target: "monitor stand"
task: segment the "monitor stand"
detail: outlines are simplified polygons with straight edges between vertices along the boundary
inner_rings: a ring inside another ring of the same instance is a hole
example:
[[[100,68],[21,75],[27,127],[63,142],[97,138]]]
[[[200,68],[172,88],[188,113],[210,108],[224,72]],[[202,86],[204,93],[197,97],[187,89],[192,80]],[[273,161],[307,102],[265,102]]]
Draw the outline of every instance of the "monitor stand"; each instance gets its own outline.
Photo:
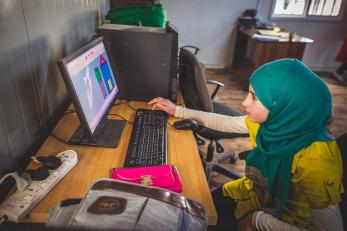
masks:
[[[87,136],[86,136],[82,127],[81,126],[77,129],[68,142],[69,144],[76,145],[98,146],[101,147],[110,147],[114,148],[118,146],[118,143],[122,133],[124,127],[126,122],[123,120],[117,120],[105,119],[100,122],[100,123],[95,131],[93,135],[95,142],[90,141]]]

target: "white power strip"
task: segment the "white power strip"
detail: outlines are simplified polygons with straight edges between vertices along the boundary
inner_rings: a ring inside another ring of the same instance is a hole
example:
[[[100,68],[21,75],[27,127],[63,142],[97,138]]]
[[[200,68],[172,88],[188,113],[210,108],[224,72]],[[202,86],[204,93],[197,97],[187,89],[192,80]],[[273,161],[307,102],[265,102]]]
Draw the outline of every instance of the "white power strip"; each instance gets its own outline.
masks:
[[[40,200],[56,185],[78,162],[77,153],[72,150],[67,150],[56,155],[56,156],[61,159],[62,163],[57,169],[50,171],[49,176],[45,180],[39,181],[32,181],[28,186],[23,192],[16,191],[0,205],[0,216],[6,216],[7,220],[18,223],[22,221],[25,216],[31,211],[33,207],[37,205]]]

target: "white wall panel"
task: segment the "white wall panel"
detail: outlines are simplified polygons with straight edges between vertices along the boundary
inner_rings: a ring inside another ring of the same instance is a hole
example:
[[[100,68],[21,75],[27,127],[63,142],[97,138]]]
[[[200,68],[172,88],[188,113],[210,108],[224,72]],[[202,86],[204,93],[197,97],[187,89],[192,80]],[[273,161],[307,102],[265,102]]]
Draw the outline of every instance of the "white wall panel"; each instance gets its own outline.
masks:
[[[16,170],[23,171],[30,158],[50,133],[58,120],[64,112],[69,101],[64,83],[57,68],[56,61],[89,41],[94,35],[95,27],[102,23],[104,16],[109,8],[109,0],[0,0],[0,75],[1,79],[0,88],[0,158],[4,161],[0,162],[0,176],[10,170]]]

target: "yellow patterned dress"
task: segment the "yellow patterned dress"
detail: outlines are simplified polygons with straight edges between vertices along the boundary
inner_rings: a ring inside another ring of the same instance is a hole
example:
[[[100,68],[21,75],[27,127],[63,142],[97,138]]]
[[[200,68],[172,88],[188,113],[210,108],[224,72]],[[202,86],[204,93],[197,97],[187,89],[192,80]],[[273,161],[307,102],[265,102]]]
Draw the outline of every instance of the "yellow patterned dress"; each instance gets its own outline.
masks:
[[[290,190],[281,219],[284,221],[294,225],[311,229],[313,228],[312,218],[310,209],[318,209],[325,208],[332,204],[340,202],[341,198],[340,194],[343,193],[342,176],[342,161],[340,152],[337,145],[336,141],[328,142],[315,142],[303,149],[294,155],[291,171],[291,177]],[[263,209],[253,188],[253,182],[244,176],[243,178],[226,183],[223,187],[223,194],[232,198],[237,201],[237,206],[235,212],[235,217],[239,219],[250,212]],[[245,122],[249,130],[252,146],[256,147],[256,135],[259,128],[259,124],[251,121],[246,115]]]

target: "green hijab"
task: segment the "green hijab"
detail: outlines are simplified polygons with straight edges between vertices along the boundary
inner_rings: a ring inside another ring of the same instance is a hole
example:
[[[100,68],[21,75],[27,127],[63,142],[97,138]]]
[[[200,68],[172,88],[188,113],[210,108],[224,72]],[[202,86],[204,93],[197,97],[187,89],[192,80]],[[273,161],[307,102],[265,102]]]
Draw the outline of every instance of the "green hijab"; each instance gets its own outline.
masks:
[[[333,140],[329,134],[327,127],[332,115],[332,104],[330,91],[324,82],[316,75],[303,63],[295,59],[281,59],[263,65],[254,72],[250,78],[250,82],[258,99],[270,111],[267,120],[261,124],[256,137],[257,147],[251,151],[246,160],[246,176],[253,180],[255,189],[264,209],[276,216],[281,216],[285,202],[287,198],[290,184],[292,160],[296,153],[316,141],[328,141]]]

